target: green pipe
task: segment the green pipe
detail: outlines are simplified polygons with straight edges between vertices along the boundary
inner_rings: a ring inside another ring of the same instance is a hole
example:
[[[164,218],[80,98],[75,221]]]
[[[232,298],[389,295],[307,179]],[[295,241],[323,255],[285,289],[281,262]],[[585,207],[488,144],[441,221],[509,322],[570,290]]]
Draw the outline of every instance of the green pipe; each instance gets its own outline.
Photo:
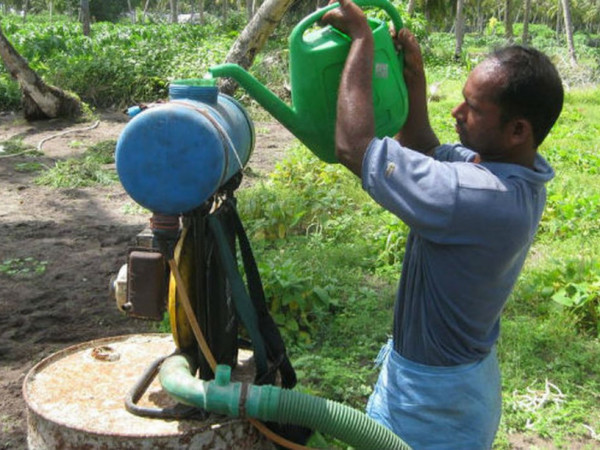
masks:
[[[215,380],[207,381],[196,378],[192,375],[189,362],[184,355],[175,355],[166,359],[161,367],[159,375],[162,386],[177,401],[213,412],[235,417],[243,416],[240,411],[245,409],[245,416],[264,421],[298,425],[317,430],[334,437],[357,449],[369,449],[378,448],[407,450],[411,448],[402,439],[385,427],[374,421],[362,412],[333,401],[270,385],[259,386],[230,381],[231,367],[219,364],[216,369]],[[244,386],[247,390],[245,400],[241,406],[241,394]]]

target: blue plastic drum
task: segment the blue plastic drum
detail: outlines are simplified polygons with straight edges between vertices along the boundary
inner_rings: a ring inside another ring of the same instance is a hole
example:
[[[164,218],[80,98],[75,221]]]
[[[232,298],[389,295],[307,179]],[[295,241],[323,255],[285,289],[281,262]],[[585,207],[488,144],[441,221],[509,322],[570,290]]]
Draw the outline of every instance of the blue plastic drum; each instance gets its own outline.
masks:
[[[247,164],[254,146],[254,128],[251,120],[242,106],[230,97],[219,93],[217,86],[200,86],[191,84],[196,80],[182,80],[169,85],[170,102],[145,108],[129,122],[118,139],[115,158],[117,171],[122,184],[127,192],[137,203],[155,213],[173,215],[188,212],[200,206]]]

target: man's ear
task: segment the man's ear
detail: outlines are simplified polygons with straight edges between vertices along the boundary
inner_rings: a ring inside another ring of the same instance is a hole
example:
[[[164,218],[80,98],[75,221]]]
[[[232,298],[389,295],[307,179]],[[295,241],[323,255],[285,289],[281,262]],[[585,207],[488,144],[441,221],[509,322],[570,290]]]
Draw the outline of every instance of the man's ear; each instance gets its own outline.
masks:
[[[531,140],[533,143],[533,130],[530,122],[522,117],[517,119],[513,119],[509,125],[509,137],[513,145],[517,145],[518,146],[526,144]]]

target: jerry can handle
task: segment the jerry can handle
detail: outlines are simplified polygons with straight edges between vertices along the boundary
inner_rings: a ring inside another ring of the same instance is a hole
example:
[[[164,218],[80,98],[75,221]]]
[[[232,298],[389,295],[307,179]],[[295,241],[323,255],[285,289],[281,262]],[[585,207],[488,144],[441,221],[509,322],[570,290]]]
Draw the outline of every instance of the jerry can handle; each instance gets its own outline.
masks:
[[[339,3],[333,3],[335,4],[328,5],[318,10],[306,17],[300,22],[294,28],[290,37],[290,41],[294,41],[296,39],[302,39],[303,36],[306,30],[323,17],[326,12],[339,7]],[[399,14],[395,7],[387,0],[354,0],[355,3],[362,8],[367,7],[377,7],[384,10],[390,17],[396,31],[403,28],[403,23]]]

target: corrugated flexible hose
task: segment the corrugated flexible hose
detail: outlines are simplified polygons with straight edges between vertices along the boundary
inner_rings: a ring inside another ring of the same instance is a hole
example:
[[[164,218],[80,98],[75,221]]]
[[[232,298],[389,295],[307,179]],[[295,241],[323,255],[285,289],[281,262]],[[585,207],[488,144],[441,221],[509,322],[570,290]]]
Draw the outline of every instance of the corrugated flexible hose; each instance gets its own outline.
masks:
[[[408,445],[398,436],[363,413],[347,406],[330,400],[270,385],[259,386],[243,383],[230,381],[231,367],[223,365],[218,366],[215,380],[207,381],[196,378],[191,373],[190,364],[184,355],[174,355],[165,360],[160,370],[160,380],[164,389],[177,401],[213,412],[227,415],[231,417],[247,417],[264,421],[298,425],[317,430],[334,437],[357,449],[411,449]]]

